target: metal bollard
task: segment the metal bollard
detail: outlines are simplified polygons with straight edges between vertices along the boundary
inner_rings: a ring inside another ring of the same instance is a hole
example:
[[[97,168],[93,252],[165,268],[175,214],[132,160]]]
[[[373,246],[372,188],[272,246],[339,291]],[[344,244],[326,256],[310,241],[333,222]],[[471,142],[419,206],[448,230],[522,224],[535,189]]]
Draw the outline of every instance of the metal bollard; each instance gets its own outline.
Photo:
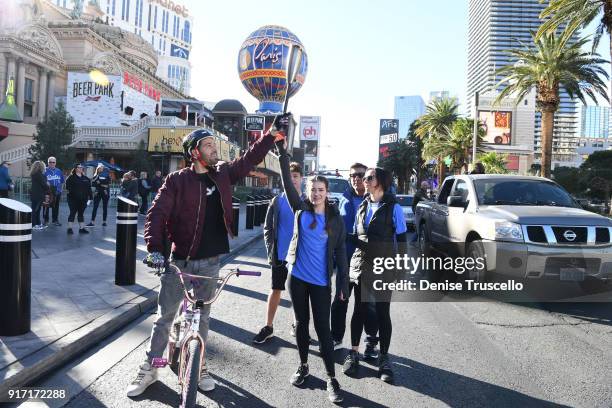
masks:
[[[239,226],[240,204],[240,200],[236,197],[232,197],[233,220],[232,231],[233,235],[237,237],[239,232]]]
[[[254,197],[248,194],[247,199],[246,220],[246,229],[253,229],[254,219]]]
[[[138,213],[138,204],[135,202],[124,197],[118,197],[117,202],[116,254],[115,275],[115,284],[120,286],[135,285],[136,257],[136,252]]]
[[[255,216],[254,225],[258,227],[260,226],[262,221],[261,217],[263,198],[261,195],[256,195],[255,198],[256,199],[255,204],[256,211],[255,212]]]
[[[0,336],[15,336],[29,333],[31,326],[31,246],[32,216],[30,207],[15,200],[0,197]]]

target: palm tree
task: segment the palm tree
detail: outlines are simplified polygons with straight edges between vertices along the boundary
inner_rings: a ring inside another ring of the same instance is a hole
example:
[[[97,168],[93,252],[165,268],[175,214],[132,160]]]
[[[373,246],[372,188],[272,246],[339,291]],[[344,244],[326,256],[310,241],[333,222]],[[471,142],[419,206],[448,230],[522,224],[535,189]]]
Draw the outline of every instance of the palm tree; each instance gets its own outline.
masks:
[[[452,126],[450,134],[451,144],[454,148],[455,152],[449,152],[450,156],[455,158],[453,161],[454,167],[459,170],[459,169],[463,168],[465,173],[467,173],[468,169],[469,160],[471,156],[471,151],[473,143],[473,138],[474,120],[470,118],[459,118]],[[477,148],[477,152],[479,152],[486,132],[480,120],[478,123]]]
[[[442,98],[435,99],[429,103],[426,109],[426,113],[418,119],[415,131],[416,135],[422,139],[425,145],[430,138],[437,139],[445,133],[448,128],[458,119],[458,101],[454,98]],[[438,185],[441,185],[445,170],[445,166],[442,159],[444,156],[435,156],[429,156],[429,159],[436,159],[438,164]],[[424,148],[424,158],[425,157],[425,146]]]
[[[534,46],[524,45],[524,49],[518,49],[507,51],[511,58],[522,63],[506,66],[496,71],[503,77],[498,86],[505,87],[497,97],[495,104],[513,93],[518,104],[535,86],[536,92],[536,108],[542,113],[541,150],[542,176],[550,179],[554,114],[558,110],[560,102],[559,92],[562,87],[571,98],[578,98],[586,105],[585,94],[597,104],[596,93],[608,100],[607,87],[601,77],[609,78],[608,73],[601,65],[607,62],[594,53],[585,52],[581,49],[589,39],[583,38],[576,41],[571,40],[574,31],[568,29],[558,35],[553,32],[545,32],[539,38],[533,32]]]
[[[505,174],[509,171],[506,169],[507,157],[506,155],[493,152],[489,152],[481,155],[478,159],[484,166],[487,174]]]
[[[537,34],[538,38],[546,32],[554,32],[567,24],[567,28],[572,31],[580,27],[586,27],[599,17],[600,19],[595,32],[592,50],[596,49],[604,32],[607,32],[610,38],[610,54],[612,59],[612,0],[550,0],[548,6],[544,9],[540,15],[540,19],[546,20],[539,29]],[[540,0],[541,4],[545,0]]]

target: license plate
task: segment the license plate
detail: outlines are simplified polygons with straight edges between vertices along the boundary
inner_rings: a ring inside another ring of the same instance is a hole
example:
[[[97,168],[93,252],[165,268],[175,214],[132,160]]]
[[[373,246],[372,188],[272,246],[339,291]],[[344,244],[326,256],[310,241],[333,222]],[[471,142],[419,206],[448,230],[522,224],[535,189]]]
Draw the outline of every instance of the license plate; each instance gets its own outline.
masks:
[[[560,268],[560,281],[584,281],[586,270],[583,268]]]

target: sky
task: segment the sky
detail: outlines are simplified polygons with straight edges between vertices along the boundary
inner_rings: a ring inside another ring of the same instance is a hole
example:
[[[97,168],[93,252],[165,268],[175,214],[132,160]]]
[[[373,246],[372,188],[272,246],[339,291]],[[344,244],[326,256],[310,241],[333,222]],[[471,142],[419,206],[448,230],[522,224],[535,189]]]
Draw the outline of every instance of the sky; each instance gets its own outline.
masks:
[[[398,0],[368,1],[364,0],[300,1],[287,0],[279,3],[257,3],[250,1],[230,1],[196,2],[192,0],[184,2],[194,17],[191,55],[192,71],[192,96],[202,100],[239,99],[250,113],[258,109],[258,101],[247,92],[239,80],[237,69],[238,50],[249,34],[264,25],[280,25],[286,27],[301,39],[308,57],[309,69],[303,88],[289,101],[289,109],[298,120],[300,115],[321,117],[320,163],[332,168],[346,169],[355,160],[374,166],[378,153],[378,119],[393,117],[394,96],[421,94],[426,101],[431,90],[445,89],[462,97],[465,93],[467,34],[467,1],[453,0],[426,2],[419,0]]]
[[[411,0],[336,0],[286,1],[275,3],[258,3],[242,0],[210,1],[182,0],[194,17],[191,55],[192,71],[191,95],[197,99],[214,102],[224,99],[239,99],[250,113],[258,108],[258,101],[247,92],[238,78],[237,61],[240,46],[250,33],[265,25],[281,25],[292,31],[302,42],[308,57],[309,70],[303,88],[289,101],[289,109],[299,122],[299,116],[321,116],[320,163],[330,168],[348,169],[349,164],[358,161],[374,167],[378,156],[378,127],[380,118],[393,118],[394,96],[421,95],[427,103],[430,91],[445,89],[464,102],[466,92],[468,0],[443,0],[433,1]]]

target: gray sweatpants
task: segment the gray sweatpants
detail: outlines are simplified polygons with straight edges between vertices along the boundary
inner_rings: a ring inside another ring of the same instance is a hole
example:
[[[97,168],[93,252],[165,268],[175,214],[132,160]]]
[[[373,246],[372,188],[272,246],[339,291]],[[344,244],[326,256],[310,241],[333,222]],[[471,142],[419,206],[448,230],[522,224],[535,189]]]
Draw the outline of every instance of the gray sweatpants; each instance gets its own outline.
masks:
[[[161,285],[158,300],[157,318],[153,325],[146,361],[151,362],[153,358],[163,357],[169,338],[169,331],[175,316],[184,297],[182,286],[178,274],[166,274],[161,275]],[[170,262],[180,268],[182,272],[195,275],[218,277],[220,268],[219,256],[198,260],[190,260],[185,266],[185,261],[179,260]],[[194,285],[196,298],[206,301],[211,299],[217,287],[217,281],[205,279],[196,281]],[[206,342],[209,326],[210,305],[205,305],[201,311],[199,333]],[[183,277],[187,288],[191,287],[189,277]]]

